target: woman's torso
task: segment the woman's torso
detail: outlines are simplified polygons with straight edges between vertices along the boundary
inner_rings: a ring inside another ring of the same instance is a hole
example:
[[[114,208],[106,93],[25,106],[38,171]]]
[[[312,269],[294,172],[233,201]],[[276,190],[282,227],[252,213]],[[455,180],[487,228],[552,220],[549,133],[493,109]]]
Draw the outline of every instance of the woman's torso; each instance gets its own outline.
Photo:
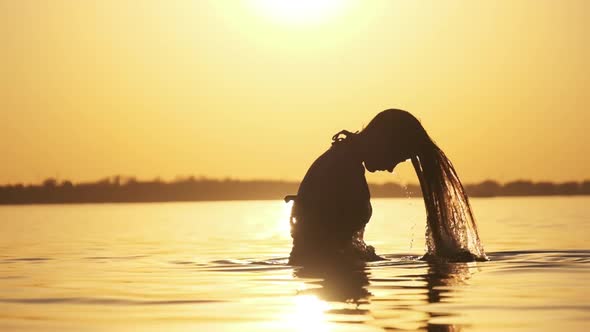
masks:
[[[371,217],[372,210],[370,202],[370,195],[362,163],[356,159],[344,141],[334,145],[317,159],[309,169],[301,183],[298,192],[293,212],[297,224],[293,228],[293,237],[296,245],[298,238],[304,242],[317,241],[343,243],[350,240],[354,233],[362,230]]]

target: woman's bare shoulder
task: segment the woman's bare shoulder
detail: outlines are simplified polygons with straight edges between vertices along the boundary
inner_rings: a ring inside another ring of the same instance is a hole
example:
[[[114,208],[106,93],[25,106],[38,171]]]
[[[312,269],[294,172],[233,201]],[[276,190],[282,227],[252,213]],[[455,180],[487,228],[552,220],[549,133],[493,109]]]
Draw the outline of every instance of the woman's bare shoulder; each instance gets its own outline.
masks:
[[[356,161],[342,149],[333,146],[319,156],[310,167],[300,185],[299,191],[299,195],[304,195],[312,193],[326,195],[345,195],[350,190],[354,191],[351,185],[364,182],[364,168],[360,162]]]

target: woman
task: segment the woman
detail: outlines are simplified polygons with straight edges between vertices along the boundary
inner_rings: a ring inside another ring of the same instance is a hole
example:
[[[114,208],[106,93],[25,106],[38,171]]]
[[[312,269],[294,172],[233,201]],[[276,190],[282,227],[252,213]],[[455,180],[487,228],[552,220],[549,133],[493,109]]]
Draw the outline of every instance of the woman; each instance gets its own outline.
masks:
[[[344,130],[333,136],[333,145],[312,164],[300,185],[297,196],[287,196],[286,200],[294,200],[291,219],[291,234],[294,241],[289,263],[296,265],[318,263],[336,259],[350,259],[366,261],[379,260],[372,247],[365,244],[363,238],[364,229],[371,216],[370,194],[364,174],[365,167],[370,172],[386,170],[390,172],[401,162],[411,159],[421,185],[427,213],[427,258],[439,258],[458,261],[481,260],[487,259],[480,243],[472,211],[463,187],[450,161],[428,135],[418,120],[408,112],[391,108],[380,113],[358,134]]]

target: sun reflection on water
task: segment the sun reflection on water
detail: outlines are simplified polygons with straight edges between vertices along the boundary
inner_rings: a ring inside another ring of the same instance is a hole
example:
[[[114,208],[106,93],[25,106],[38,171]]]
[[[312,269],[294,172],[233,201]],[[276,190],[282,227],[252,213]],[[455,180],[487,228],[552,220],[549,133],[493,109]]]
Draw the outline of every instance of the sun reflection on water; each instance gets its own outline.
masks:
[[[331,329],[327,318],[325,312],[330,309],[330,305],[326,302],[313,295],[298,295],[293,298],[294,306],[292,311],[286,315],[285,320],[289,327],[290,327],[295,331],[328,331]]]

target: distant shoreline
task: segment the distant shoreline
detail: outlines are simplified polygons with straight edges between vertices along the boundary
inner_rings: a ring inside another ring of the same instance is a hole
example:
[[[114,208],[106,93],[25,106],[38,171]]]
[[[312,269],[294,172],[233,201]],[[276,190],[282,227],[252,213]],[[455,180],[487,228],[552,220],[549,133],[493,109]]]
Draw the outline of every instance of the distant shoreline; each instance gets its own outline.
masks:
[[[147,181],[139,181],[133,178],[124,179],[117,176],[93,182],[75,184],[68,180],[59,182],[54,179],[48,179],[37,185],[25,185],[21,184],[0,186],[0,205],[58,204],[111,203],[185,202],[202,201],[259,200],[282,200],[285,195],[296,193],[300,182],[288,181],[252,180],[247,181],[226,179],[220,180],[193,177],[169,182],[159,180]],[[465,188],[470,197],[558,196],[569,196],[590,195],[590,181],[554,183],[550,182],[535,182],[524,180],[508,182],[504,184],[491,180],[475,184],[466,184]],[[421,198],[421,190],[418,184],[401,185],[397,183],[386,183],[382,184],[370,184],[371,196],[375,198],[402,197]]]

